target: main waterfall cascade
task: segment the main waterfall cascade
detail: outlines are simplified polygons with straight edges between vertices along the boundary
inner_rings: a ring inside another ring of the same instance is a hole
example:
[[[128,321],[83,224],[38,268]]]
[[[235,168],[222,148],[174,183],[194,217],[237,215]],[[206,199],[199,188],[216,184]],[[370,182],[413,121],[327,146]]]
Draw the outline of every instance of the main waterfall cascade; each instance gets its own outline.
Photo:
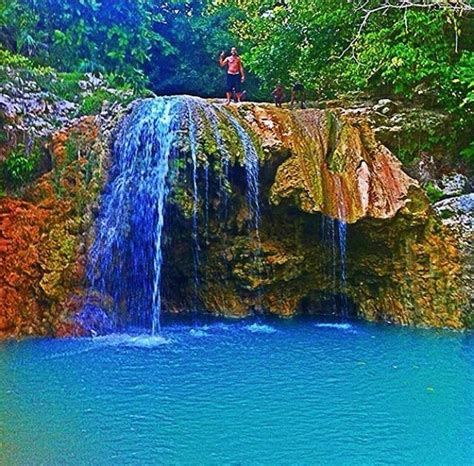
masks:
[[[249,207],[252,213],[252,222],[257,233],[259,218],[258,182],[258,155],[249,137],[236,119],[199,99],[178,97],[149,100],[139,104],[124,122],[117,135],[113,147],[113,160],[108,183],[102,199],[95,241],[91,251],[88,272],[91,296],[95,293],[107,294],[111,297],[113,312],[113,328],[137,327],[150,328],[153,334],[160,329],[161,295],[161,272],[163,260],[162,242],[167,200],[170,189],[169,171],[174,162],[179,162],[178,143],[183,132],[187,131],[192,163],[192,230],[194,270],[195,307],[200,279],[198,270],[201,250],[198,228],[198,205],[202,200],[198,192],[197,128],[195,118],[207,118],[215,132],[215,139],[224,159],[222,176],[228,176],[228,154],[218,128],[219,118],[229,118],[239,134],[246,154],[244,166],[247,174]],[[207,162],[204,167],[205,181],[205,219],[207,229],[209,185],[209,168]]]
[[[261,207],[261,194],[259,184],[259,150],[254,144],[250,128],[239,120],[232,111],[200,99],[182,96],[151,99],[138,103],[123,121],[113,143],[113,159],[106,188],[102,196],[94,243],[90,253],[88,272],[90,304],[98,296],[109,296],[108,307],[113,331],[136,328],[157,333],[160,329],[160,315],[162,308],[162,280],[167,212],[169,204],[180,203],[191,222],[192,264],[193,297],[190,312],[199,306],[199,293],[205,277],[200,276],[201,258],[205,256],[208,241],[210,214],[225,219],[232,194],[230,186],[231,152],[240,151],[240,163],[245,172],[245,195],[248,213],[247,234],[256,241],[250,267],[259,268]],[[346,279],[345,260],[346,236],[345,224],[328,218],[325,224],[330,226],[329,235],[325,234],[332,250],[334,290],[343,286]],[[202,144],[213,145],[218,156],[213,166],[201,157]],[[211,189],[218,191],[215,197],[221,201],[217,210],[210,204]],[[203,141],[202,126],[208,128],[212,140]],[[336,278],[336,259],[342,264]],[[212,177],[217,183],[210,183],[210,168],[213,172]],[[185,183],[180,187],[176,187],[176,179]],[[200,231],[204,231],[205,238],[200,238]]]
[[[174,144],[180,128],[179,123],[183,103],[177,99],[158,99],[147,101],[136,107],[117,135],[113,148],[113,161],[107,186],[102,198],[100,215],[97,224],[96,239],[90,255],[88,276],[92,291],[108,294],[112,300],[114,326],[120,328],[128,325],[151,328],[153,334],[160,328],[161,293],[162,237],[168,188],[166,181],[169,169],[169,161],[175,154]]]

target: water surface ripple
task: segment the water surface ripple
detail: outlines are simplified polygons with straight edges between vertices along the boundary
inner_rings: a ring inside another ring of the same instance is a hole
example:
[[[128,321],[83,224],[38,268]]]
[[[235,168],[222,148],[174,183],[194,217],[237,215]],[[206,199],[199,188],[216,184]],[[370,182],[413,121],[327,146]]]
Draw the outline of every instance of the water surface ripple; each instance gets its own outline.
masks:
[[[0,344],[0,464],[401,464],[472,464],[474,459],[473,377],[473,343],[471,334],[358,324],[323,324],[312,321],[231,322],[216,321],[200,325],[173,324],[164,326],[162,335],[113,335],[91,339],[9,341]]]

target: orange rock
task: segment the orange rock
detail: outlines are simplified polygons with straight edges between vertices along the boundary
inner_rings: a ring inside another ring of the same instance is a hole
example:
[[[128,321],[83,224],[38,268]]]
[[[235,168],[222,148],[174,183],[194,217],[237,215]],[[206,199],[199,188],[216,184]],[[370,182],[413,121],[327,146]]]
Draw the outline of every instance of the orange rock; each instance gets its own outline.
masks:
[[[81,152],[83,157],[87,157],[88,151],[94,144],[99,144],[95,153],[100,153],[102,143],[98,138],[99,132],[96,117],[84,117],[71,127],[53,135],[50,148],[56,172],[46,173],[33,185],[26,192],[23,200],[6,197],[0,198],[0,335],[5,336],[16,336],[24,334],[79,334],[70,318],[78,309],[68,305],[68,297],[77,293],[85,272],[84,259],[79,253],[80,237],[88,232],[91,216],[80,218],[77,204],[90,202],[97,194],[97,188],[92,190],[85,186],[83,170],[87,163],[67,159],[68,152],[75,148],[79,151],[81,144],[86,148]],[[58,186],[62,186],[62,192],[58,193]]]

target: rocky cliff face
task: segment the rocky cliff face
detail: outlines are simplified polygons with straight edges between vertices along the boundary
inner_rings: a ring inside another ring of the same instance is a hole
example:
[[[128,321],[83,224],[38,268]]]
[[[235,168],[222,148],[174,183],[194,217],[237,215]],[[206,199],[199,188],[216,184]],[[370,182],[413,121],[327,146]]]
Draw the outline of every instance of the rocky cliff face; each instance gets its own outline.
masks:
[[[99,115],[78,117],[79,104],[62,99],[41,89],[34,80],[28,80],[11,69],[11,81],[0,87],[0,133],[2,137],[0,148],[0,164],[13,152],[20,147],[25,154],[32,158],[31,147],[36,147],[39,155],[38,166],[34,171],[35,180],[20,188],[11,186],[8,193],[0,193],[0,336],[39,335],[63,335],[80,331],[71,317],[81,308],[85,287],[84,274],[88,237],[92,229],[99,194],[107,175],[110,134],[123,110],[119,103],[104,109]],[[87,75],[80,83],[83,94],[87,95],[103,86],[103,82]]]
[[[364,121],[353,117],[336,116],[333,112],[313,110],[291,112],[270,107],[246,104],[233,111],[252,131],[261,150],[261,224],[258,238],[249,234],[244,224],[249,215],[243,196],[234,188],[226,221],[212,221],[218,217],[219,203],[215,202],[216,212],[210,214],[209,239],[201,274],[205,279],[199,293],[203,308],[218,314],[240,316],[259,311],[288,316],[300,313],[339,313],[344,302],[349,311],[369,320],[381,320],[405,324],[441,326],[460,328],[465,325],[467,309],[466,297],[461,287],[463,258],[459,255],[457,243],[434,215],[424,194],[416,182],[405,174],[396,158],[374,139],[373,133]],[[168,253],[167,284],[165,292],[169,299],[169,309],[180,310],[191,307],[192,283],[186,294],[173,291],[173,283],[182,283],[185,276],[193,276],[188,267],[191,251],[177,245],[186,243],[185,239],[172,241]],[[330,217],[347,222],[346,254],[334,243],[339,241],[338,225]],[[202,159],[213,165],[213,155],[202,146]],[[175,220],[174,231],[190,231],[183,222]],[[346,276],[343,280],[340,276],[344,267]],[[333,238],[327,238],[328,229]]]
[[[179,154],[170,171],[170,198],[164,233],[163,310],[182,313],[194,309],[235,318],[259,312],[290,316],[300,313],[340,313],[340,309],[362,318],[406,324],[463,328],[471,320],[465,280],[466,254],[456,237],[431,208],[419,184],[403,172],[397,159],[377,141],[364,119],[334,111],[310,110],[287,111],[264,105],[244,104],[220,111],[217,123],[211,124],[205,113],[206,102],[193,105],[196,128],[197,167],[194,174],[188,138],[189,122],[183,121],[182,138],[176,142]],[[110,132],[120,118],[121,111],[113,115],[82,118],[51,136],[47,147],[52,166],[18,198],[7,196],[0,199],[0,335],[51,334],[60,335],[84,332],[76,317],[83,304],[87,286],[83,273],[88,251],[92,243],[100,193],[104,186],[111,161]],[[238,133],[228,123],[228,115],[236,119],[252,140],[260,160],[260,219],[258,231],[252,228],[245,183],[245,151]],[[198,287],[194,267],[192,178],[195,174],[199,193],[197,232],[199,236]],[[99,299],[107,313],[107,296]]]
[[[84,285],[85,241],[92,224],[91,209],[100,191],[106,148],[100,138],[100,120],[94,117],[81,118],[72,128],[53,134],[49,148],[54,167],[23,193],[21,199],[7,196],[0,199],[0,332],[7,335],[41,335],[70,333],[72,328],[70,317],[77,310]]]

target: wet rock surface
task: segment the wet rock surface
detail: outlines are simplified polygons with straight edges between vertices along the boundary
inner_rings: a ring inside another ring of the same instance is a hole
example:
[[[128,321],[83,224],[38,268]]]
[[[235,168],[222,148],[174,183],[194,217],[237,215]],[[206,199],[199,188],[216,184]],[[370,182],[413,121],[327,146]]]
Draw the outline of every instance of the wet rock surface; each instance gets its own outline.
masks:
[[[224,220],[211,210],[207,248],[203,255],[200,277],[206,277],[199,292],[202,308],[217,314],[238,317],[258,312],[289,316],[301,313],[323,313],[340,315],[343,304],[359,317],[399,324],[459,328],[469,325],[471,311],[463,282],[465,257],[457,240],[431,209],[427,198],[416,182],[403,172],[399,163],[389,151],[378,143],[366,122],[353,117],[314,109],[290,112],[263,105],[243,104],[233,111],[248,125],[261,149],[261,195],[262,219],[258,238],[244,227],[247,215],[244,195],[233,186],[229,210]],[[181,312],[192,307],[193,299],[193,283],[182,278],[192,276],[192,250],[189,236],[190,224],[182,223],[177,212],[168,234],[171,238],[165,266],[165,300],[170,311]],[[324,240],[323,229],[339,227],[330,217],[347,222],[347,258],[334,244],[337,232],[330,241]],[[344,260],[347,271],[345,283],[337,276]],[[209,164],[213,165],[213,155],[207,153]],[[210,207],[219,210],[219,199]]]
[[[467,308],[471,310],[467,316],[470,327],[474,325],[473,319],[474,297],[474,263],[472,258],[474,257],[474,240],[473,236],[474,228],[474,193],[470,193],[445,199],[435,203],[433,207],[442,223],[449,231],[451,236],[455,238],[460,253],[463,270],[462,276],[463,294],[468,297],[470,303]]]
[[[472,226],[472,195],[449,198],[436,204],[433,210],[418,183],[404,172],[395,156],[378,141],[365,117],[348,112],[311,109],[291,111],[247,102],[226,110],[238,120],[254,141],[260,161],[260,192],[261,222],[258,236],[249,226],[250,215],[246,198],[243,146],[234,130],[217,121],[222,141],[216,141],[215,129],[202,114],[196,116],[198,136],[197,161],[199,260],[199,288],[196,295],[192,232],[193,194],[191,190],[192,162],[186,136],[189,129],[183,128],[183,139],[176,142],[180,155],[170,175],[171,188],[164,240],[163,301],[165,312],[186,312],[192,309],[239,318],[254,313],[269,313],[287,317],[302,313],[336,313],[343,302],[354,316],[402,324],[458,328],[472,325],[466,263],[470,253],[467,232]],[[23,192],[20,199],[9,196],[0,199],[0,336],[83,334],[88,324],[77,320],[86,293],[85,266],[94,237],[94,223],[98,213],[100,192],[104,189],[111,160],[111,138],[123,114],[129,111],[119,106],[111,107],[94,117],[73,118],[60,130],[47,135],[52,167]],[[328,226],[338,228],[333,218],[347,224],[347,258],[326,239]],[[106,314],[108,296],[96,296],[95,303]],[[343,261],[348,273],[344,281],[334,278]],[[397,108],[389,102],[379,102],[381,115]],[[460,188],[446,182],[450,193],[458,193]],[[226,176],[224,159],[228,160],[228,172]]]
[[[452,197],[459,196],[470,193],[472,190],[469,180],[466,176],[459,173],[451,173],[443,176],[439,179],[435,180],[433,184],[435,188],[439,189],[443,198],[447,198]],[[462,204],[466,201],[461,201]]]

